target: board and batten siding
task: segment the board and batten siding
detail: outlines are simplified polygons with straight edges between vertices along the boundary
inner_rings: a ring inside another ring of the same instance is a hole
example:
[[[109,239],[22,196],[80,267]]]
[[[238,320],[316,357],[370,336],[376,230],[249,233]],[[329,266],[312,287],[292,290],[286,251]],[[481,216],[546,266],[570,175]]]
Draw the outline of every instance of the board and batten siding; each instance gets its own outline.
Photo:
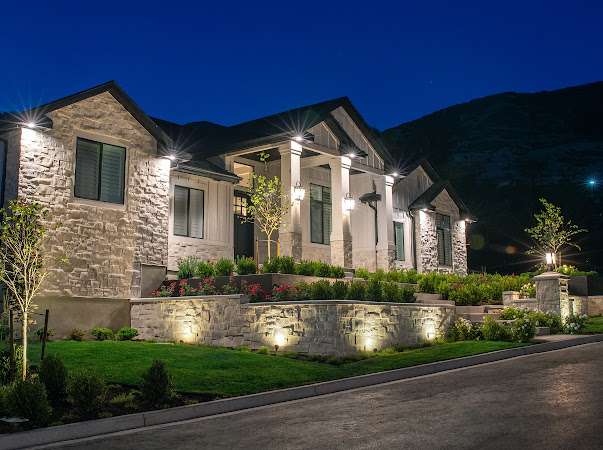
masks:
[[[320,122],[320,123],[309,129],[308,132],[314,136],[314,143],[321,145],[328,148],[335,149],[339,149],[339,141],[332,132],[329,128],[324,122]]]
[[[395,210],[407,211],[410,205],[434,183],[422,167],[419,167],[410,173],[410,174],[396,182],[393,188],[393,206]]]

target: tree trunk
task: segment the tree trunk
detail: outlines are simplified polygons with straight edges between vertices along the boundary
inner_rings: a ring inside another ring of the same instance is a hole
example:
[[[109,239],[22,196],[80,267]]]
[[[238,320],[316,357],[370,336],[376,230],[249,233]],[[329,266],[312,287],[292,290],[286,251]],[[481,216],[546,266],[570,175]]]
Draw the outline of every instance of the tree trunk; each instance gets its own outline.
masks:
[[[22,318],[22,350],[23,348],[22,355],[22,380],[25,380],[27,376],[27,331],[28,313],[23,311]]]
[[[267,235],[267,260],[270,261],[271,259],[271,235]]]

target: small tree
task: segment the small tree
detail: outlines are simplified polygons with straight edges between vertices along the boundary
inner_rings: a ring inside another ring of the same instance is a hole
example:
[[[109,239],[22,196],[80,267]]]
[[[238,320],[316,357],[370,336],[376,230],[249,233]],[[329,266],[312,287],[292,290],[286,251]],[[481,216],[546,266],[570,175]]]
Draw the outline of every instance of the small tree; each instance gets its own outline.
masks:
[[[11,308],[16,311],[22,323],[22,346],[23,350],[22,365],[22,380],[27,378],[27,331],[29,315],[37,307],[34,303],[34,299],[47,275],[44,265],[43,246],[46,230],[42,222],[45,211],[40,204],[20,199],[10,202],[8,210],[0,209],[0,282],[6,286]]]
[[[269,261],[271,258],[271,248],[272,236],[282,225],[284,216],[288,211],[290,207],[288,197],[283,191],[280,179],[276,176],[269,178],[263,175],[254,175],[254,186],[253,191],[250,197],[250,205],[247,210],[248,216],[242,220],[256,223],[260,230],[266,235],[268,244],[267,256]]]
[[[588,230],[580,228],[569,220],[565,219],[560,208],[541,197],[540,202],[544,208],[533,215],[536,222],[534,226],[525,230],[534,241],[533,247],[528,250],[527,254],[534,254],[543,256],[547,253],[552,253],[556,255],[555,262],[555,270],[560,262],[560,251],[565,247],[573,247],[581,251],[580,246],[574,242],[574,237],[579,234]]]

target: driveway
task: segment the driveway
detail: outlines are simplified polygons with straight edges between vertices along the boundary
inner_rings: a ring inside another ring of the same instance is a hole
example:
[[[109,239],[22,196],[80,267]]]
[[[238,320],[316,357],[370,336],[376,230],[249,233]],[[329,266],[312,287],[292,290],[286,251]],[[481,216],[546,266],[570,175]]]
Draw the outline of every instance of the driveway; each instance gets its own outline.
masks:
[[[547,353],[534,355],[351,391],[202,419],[162,426],[64,445],[60,448],[93,450],[124,449],[325,449],[454,448],[557,449],[603,448],[603,343],[595,343]]]

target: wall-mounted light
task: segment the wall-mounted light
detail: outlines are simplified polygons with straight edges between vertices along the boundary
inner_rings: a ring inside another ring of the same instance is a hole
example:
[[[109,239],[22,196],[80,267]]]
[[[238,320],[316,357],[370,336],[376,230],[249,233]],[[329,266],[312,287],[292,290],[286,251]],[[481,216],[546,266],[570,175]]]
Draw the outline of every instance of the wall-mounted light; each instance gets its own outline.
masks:
[[[354,157],[355,159],[356,155],[354,152],[351,152],[347,153],[347,155],[348,157],[353,159]]]
[[[302,135],[295,135],[293,138],[294,140],[298,142],[302,142],[304,139]]]
[[[399,173],[395,171],[391,173],[390,176],[394,177],[394,178],[399,176]]]
[[[296,201],[301,201],[304,199],[305,195],[305,189],[302,185],[300,181],[298,180],[293,189],[293,199]]]
[[[171,154],[166,156],[170,161],[174,161],[178,158],[173,154]]]
[[[35,122],[31,121],[24,123],[25,128],[34,129],[38,126],[37,125]]]
[[[343,201],[344,209],[346,211],[351,211],[354,209],[355,205],[355,201],[351,194],[348,192],[345,197]]]

